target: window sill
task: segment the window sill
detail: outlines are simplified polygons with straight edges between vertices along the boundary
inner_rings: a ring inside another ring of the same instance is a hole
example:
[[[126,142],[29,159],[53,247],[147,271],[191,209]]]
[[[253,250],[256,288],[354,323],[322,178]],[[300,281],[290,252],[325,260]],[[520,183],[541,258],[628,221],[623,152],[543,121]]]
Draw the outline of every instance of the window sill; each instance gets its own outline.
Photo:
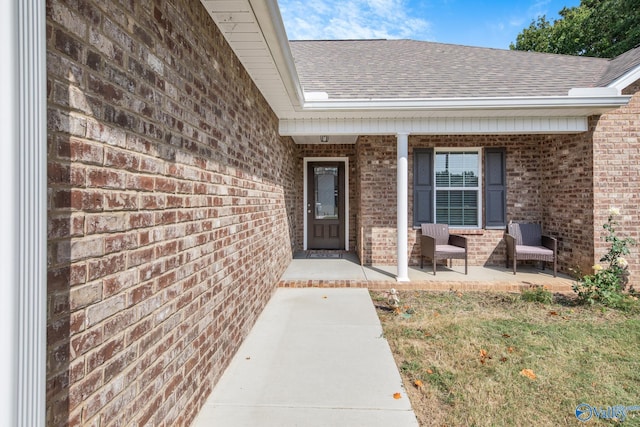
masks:
[[[464,235],[484,235],[486,230],[482,229],[457,228],[449,228],[449,233],[451,234]],[[413,226],[413,229],[417,231],[421,230],[421,227],[417,226]],[[492,229],[487,229],[487,230],[491,230]]]
[[[485,230],[483,229],[468,229],[464,228],[462,229],[450,228],[449,231],[450,234],[465,235],[484,235]]]

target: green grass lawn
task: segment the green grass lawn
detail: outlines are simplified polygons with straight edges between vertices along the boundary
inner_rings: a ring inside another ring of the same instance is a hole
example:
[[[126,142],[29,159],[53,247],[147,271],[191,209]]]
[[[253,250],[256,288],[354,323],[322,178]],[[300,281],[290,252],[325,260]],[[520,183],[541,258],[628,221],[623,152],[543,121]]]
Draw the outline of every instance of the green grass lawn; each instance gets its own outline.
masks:
[[[584,403],[603,410],[618,405],[640,407],[640,317],[637,310],[624,312],[596,307],[577,306],[567,299],[549,304],[523,301],[519,294],[493,293],[442,293],[410,291],[400,293],[400,308],[394,311],[388,307],[384,293],[372,292],[372,297],[413,407],[422,426],[568,426],[611,425],[617,422],[593,416],[588,422],[579,421],[575,414],[577,405]],[[640,411],[628,411],[623,425],[640,426]]]

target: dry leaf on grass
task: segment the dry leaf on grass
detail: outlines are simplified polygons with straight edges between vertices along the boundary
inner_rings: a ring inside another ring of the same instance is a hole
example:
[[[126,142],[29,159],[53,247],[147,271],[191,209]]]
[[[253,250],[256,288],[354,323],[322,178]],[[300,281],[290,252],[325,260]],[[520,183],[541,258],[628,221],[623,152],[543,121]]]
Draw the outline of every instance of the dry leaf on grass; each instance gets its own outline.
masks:
[[[428,375],[429,373],[429,375],[433,374],[433,371],[431,369],[427,369],[426,371]]]
[[[423,382],[420,380],[416,380],[415,379],[414,384],[417,388],[422,388],[423,386]]]
[[[485,349],[481,349],[480,352],[480,362],[483,364],[485,364],[487,359],[492,359],[492,358]]]
[[[514,348],[510,346],[509,348],[508,346],[508,351],[509,353],[513,353],[514,352]]]
[[[536,374],[530,369],[524,369],[519,373],[522,375],[532,380],[535,380],[536,378]]]

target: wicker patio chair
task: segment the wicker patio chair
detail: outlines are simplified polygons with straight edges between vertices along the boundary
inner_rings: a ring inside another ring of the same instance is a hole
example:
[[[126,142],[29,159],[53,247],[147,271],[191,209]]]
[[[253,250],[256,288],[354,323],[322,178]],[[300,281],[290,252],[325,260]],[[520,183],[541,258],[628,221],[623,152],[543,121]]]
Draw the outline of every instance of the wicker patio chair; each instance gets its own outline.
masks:
[[[467,273],[467,238],[457,235],[449,234],[449,228],[447,224],[421,224],[422,233],[421,238],[421,262],[420,267],[423,268],[424,258],[426,257],[432,260],[433,268],[433,274],[436,275],[436,261],[442,259],[464,259],[465,263],[465,276]]]
[[[516,275],[516,265],[518,260],[533,260],[542,261],[542,267],[544,271],[546,262],[553,262],[553,276],[556,277],[557,273],[557,239],[546,235],[543,236],[540,224],[530,223],[518,223],[510,222],[507,226],[507,232],[504,237],[507,245],[506,268],[509,268],[509,258],[513,263],[513,274]]]

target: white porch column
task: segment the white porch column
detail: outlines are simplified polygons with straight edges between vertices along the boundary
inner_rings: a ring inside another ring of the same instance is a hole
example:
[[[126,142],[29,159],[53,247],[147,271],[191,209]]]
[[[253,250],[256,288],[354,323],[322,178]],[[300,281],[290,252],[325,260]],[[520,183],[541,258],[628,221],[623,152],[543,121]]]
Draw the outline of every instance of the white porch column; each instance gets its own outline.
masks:
[[[4,88],[0,103],[0,130],[2,137],[0,148],[0,185],[4,207],[0,211],[0,270],[2,274],[2,297],[0,301],[0,343],[2,350],[0,357],[0,426],[36,427],[45,425],[46,347],[46,239],[47,233],[46,210],[46,154],[46,27],[45,2],[40,0],[6,0],[0,4],[0,50],[3,60],[0,64],[0,77]]]
[[[408,232],[408,171],[408,133],[398,133],[397,136],[397,272],[397,282],[409,282],[408,269],[408,240],[407,236]]]

